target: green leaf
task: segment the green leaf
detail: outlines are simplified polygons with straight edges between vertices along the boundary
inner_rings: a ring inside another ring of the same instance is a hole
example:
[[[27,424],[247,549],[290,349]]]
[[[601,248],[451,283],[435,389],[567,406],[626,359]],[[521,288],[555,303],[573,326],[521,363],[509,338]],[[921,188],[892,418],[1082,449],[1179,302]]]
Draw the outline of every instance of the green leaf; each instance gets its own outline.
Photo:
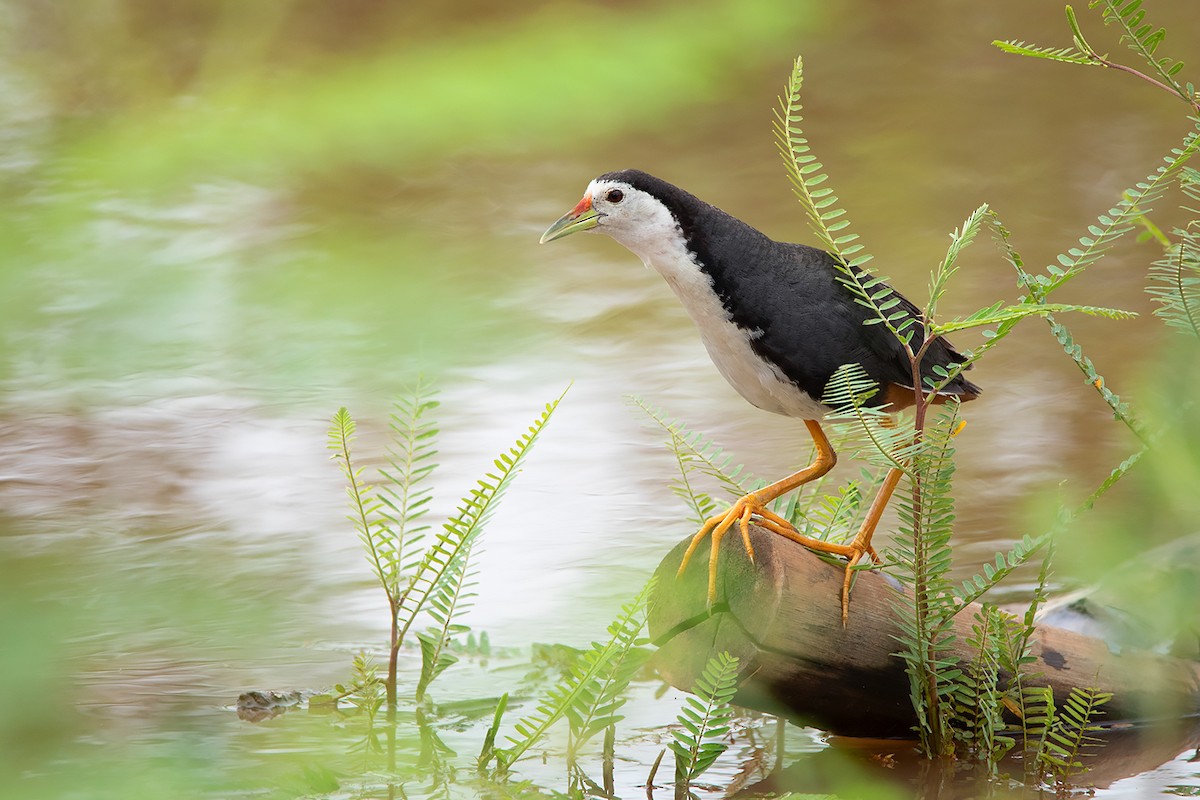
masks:
[[[939,336],[965,329],[998,325],[1015,321],[1030,316],[1045,316],[1050,314],[1071,312],[1120,320],[1138,317],[1136,312],[1120,309],[1082,305],[1055,303],[1044,303],[1040,304],[1020,304],[997,309],[995,306],[976,312],[968,317],[933,326],[932,331]]]
[[[1073,47],[1055,48],[1033,46],[1022,41],[1012,40],[996,40],[991,43],[1006,53],[1074,64],[1100,66],[1099,61]]]
[[[472,545],[481,533],[508,486],[519,472],[524,460],[565,395],[565,392],[547,405],[525,434],[521,435],[507,452],[508,460],[489,481],[481,480],[460,501],[456,515],[445,522],[434,543],[426,549],[400,598],[397,620],[400,642],[431,598],[447,607],[454,607],[461,594],[467,572],[467,562]]]
[[[1146,289],[1156,303],[1155,314],[1171,328],[1192,339],[1200,339],[1200,220],[1193,220],[1186,225],[1172,230],[1176,242],[1169,242],[1162,257],[1154,262],[1148,274],[1150,282]],[[1200,202],[1200,185],[1187,178],[1191,173],[1185,173],[1179,182],[1189,198]]]
[[[736,692],[739,660],[727,652],[722,652],[708,661],[694,687],[695,698],[688,698],[677,719],[679,726],[691,734],[675,729],[670,747],[676,758],[676,780],[686,786],[706,771],[727,748],[727,744],[720,740],[730,731],[727,722],[732,717],[732,710],[727,704]]]
[[[569,717],[572,732],[571,753],[577,754],[582,745],[605,726],[597,723],[604,717],[612,717],[625,701],[624,693],[633,675],[649,654],[634,649],[644,625],[644,612],[655,585],[653,577],[632,601],[623,606],[620,614],[609,626],[610,639],[604,644],[595,644],[583,653],[568,675],[552,688],[537,705],[536,710],[516,724],[517,737],[508,737],[513,746],[497,753],[501,763],[506,769],[517,761],[563,717]]]
[[[424,695],[430,683],[447,668],[459,660],[456,656],[444,650],[444,638],[441,631],[436,629],[417,633],[422,655],[422,666],[415,697],[420,700]]]
[[[708,494],[700,490],[695,481],[697,473],[715,481],[732,497],[740,497],[764,484],[745,471],[743,465],[733,463],[733,459],[720,448],[700,434],[690,430],[678,420],[669,418],[662,410],[635,396],[629,400],[644,412],[667,433],[669,445],[679,467],[679,480],[672,484],[672,491],[684,501],[693,512],[693,519],[699,524],[715,513],[716,504]]]
[[[1121,0],[1091,0],[1088,6],[1092,8],[1101,8],[1104,25],[1115,25],[1122,30],[1121,41],[1142,58],[1161,82],[1194,107],[1195,102],[1188,90],[1177,82],[1174,76],[1179,69],[1171,67],[1172,59],[1166,57],[1156,58],[1156,52],[1166,36],[1166,30],[1145,22],[1146,12],[1141,7],[1141,0],[1127,0],[1123,6]]]

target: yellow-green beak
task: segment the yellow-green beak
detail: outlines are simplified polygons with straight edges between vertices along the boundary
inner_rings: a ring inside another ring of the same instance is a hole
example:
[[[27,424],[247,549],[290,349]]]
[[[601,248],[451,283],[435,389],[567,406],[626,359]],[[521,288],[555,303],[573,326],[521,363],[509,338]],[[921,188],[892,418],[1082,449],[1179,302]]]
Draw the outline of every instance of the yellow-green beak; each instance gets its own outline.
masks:
[[[539,239],[542,244],[561,238],[576,232],[590,230],[597,226],[600,215],[592,206],[591,194],[588,194],[569,212],[564,215],[551,225]]]

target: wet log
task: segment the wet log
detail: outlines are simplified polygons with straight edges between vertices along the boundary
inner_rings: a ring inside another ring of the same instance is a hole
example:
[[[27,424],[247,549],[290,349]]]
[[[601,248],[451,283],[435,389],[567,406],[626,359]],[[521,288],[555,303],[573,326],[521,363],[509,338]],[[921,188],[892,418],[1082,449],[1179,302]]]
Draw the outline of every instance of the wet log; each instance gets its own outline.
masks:
[[[825,561],[807,549],[757,527],[751,528],[756,561],[751,562],[738,535],[727,536],[722,544],[716,603],[709,609],[706,599],[709,544],[701,545],[683,576],[675,577],[687,541],[679,543],[658,566],[657,596],[651,606],[648,630],[658,649],[655,659],[660,674],[676,688],[690,689],[710,657],[724,650],[740,659],[740,689],[733,702],[745,707],[767,711],[842,736],[911,737],[915,719],[904,663],[897,657],[899,629],[894,606],[906,590],[894,579],[879,571],[860,571],[854,580],[847,626],[842,625],[840,599],[843,569]],[[1055,627],[1039,626],[1033,647],[1030,685],[1051,686],[1057,703],[1063,703],[1073,687],[1091,687],[1114,693],[1102,722],[1135,721],[1200,713],[1200,664],[1144,652],[1115,653],[1104,641]],[[955,618],[953,654],[965,662],[973,655],[966,642],[976,609],[968,608]]]

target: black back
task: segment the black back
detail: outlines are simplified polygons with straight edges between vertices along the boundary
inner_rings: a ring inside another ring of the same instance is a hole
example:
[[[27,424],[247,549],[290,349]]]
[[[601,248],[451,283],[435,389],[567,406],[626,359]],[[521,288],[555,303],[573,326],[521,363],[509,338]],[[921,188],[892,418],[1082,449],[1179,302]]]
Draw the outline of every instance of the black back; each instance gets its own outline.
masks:
[[[709,275],[720,301],[737,326],[751,333],[751,346],[757,354],[777,366],[799,388],[819,401],[831,376],[842,364],[857,363],[884,389],[892,385],[912,388],[911,366],[903,347],[883,324],[864,324],[875,312],[857,303],[849,288],[838,279],[845,276],[832,254],[800,244],[777,242],[725,212],[664,181],[634,169],[605,174],[601,179],[620,180],[659,199],[670,209],[700,267]],[[933,376],[932,366],[947,366],[964,358],[941,336],[929,348],[921,364],[922,379]],[[925,334],[918,308],[894,290],[889,290],[902,302],[892,311],[903,310],[913,319],[914,342],[921,342]],[[970,400],[982,391],[960,374],[943,391]],[[883,390],[872,399],[878,405],[886,401]]]

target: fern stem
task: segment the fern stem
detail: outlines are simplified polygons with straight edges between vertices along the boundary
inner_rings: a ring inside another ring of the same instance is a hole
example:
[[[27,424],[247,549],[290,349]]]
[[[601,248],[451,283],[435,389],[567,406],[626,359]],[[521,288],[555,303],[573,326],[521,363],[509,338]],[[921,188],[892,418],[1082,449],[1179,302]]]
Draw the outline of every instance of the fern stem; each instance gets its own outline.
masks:
[[[389,658],[385,686],[387,695],[388,717],[389,724],[395,722],[397,707],[397,689],[398,655],[402,639],[399,632],[399,624],[400,598],[389,595],[390,627]]]
[[[1140,25],[1143,12],[1139,12],[1137,27],[1131,26],[1128,18],[1132,11],[1123,12],[1120,3],[1112,0],[1103,0],[1105,6],[1103,15],[1105,24],[1116,21],[1125,32],[1122,38],[1128,41],[1129,47],[1153,67],[1163,80],[1157,79],[1134,68],[1114,62],[1099,54],[1083,39],[1072,12],[1068,11],[1068,18],[1072,21],[1077,41],[1083,44],[1087,55],[1101,65],[1133,75],[1187,102],[1196,112],[1200,114],[1200,102],[1193,96],[1189,96],[1184,88],[1180,86],[1163,66],[1166,59],[1161,60],[1154,58],[1154,48],[1166,33],[1160,28],[1157,33],[1150,33],[1154,29],[1150,24]],[[1155,46],[1147,46],[1146,42],[1156,38]],[[1099,3],[1093,0],[1088,7],[1096,7]]]

